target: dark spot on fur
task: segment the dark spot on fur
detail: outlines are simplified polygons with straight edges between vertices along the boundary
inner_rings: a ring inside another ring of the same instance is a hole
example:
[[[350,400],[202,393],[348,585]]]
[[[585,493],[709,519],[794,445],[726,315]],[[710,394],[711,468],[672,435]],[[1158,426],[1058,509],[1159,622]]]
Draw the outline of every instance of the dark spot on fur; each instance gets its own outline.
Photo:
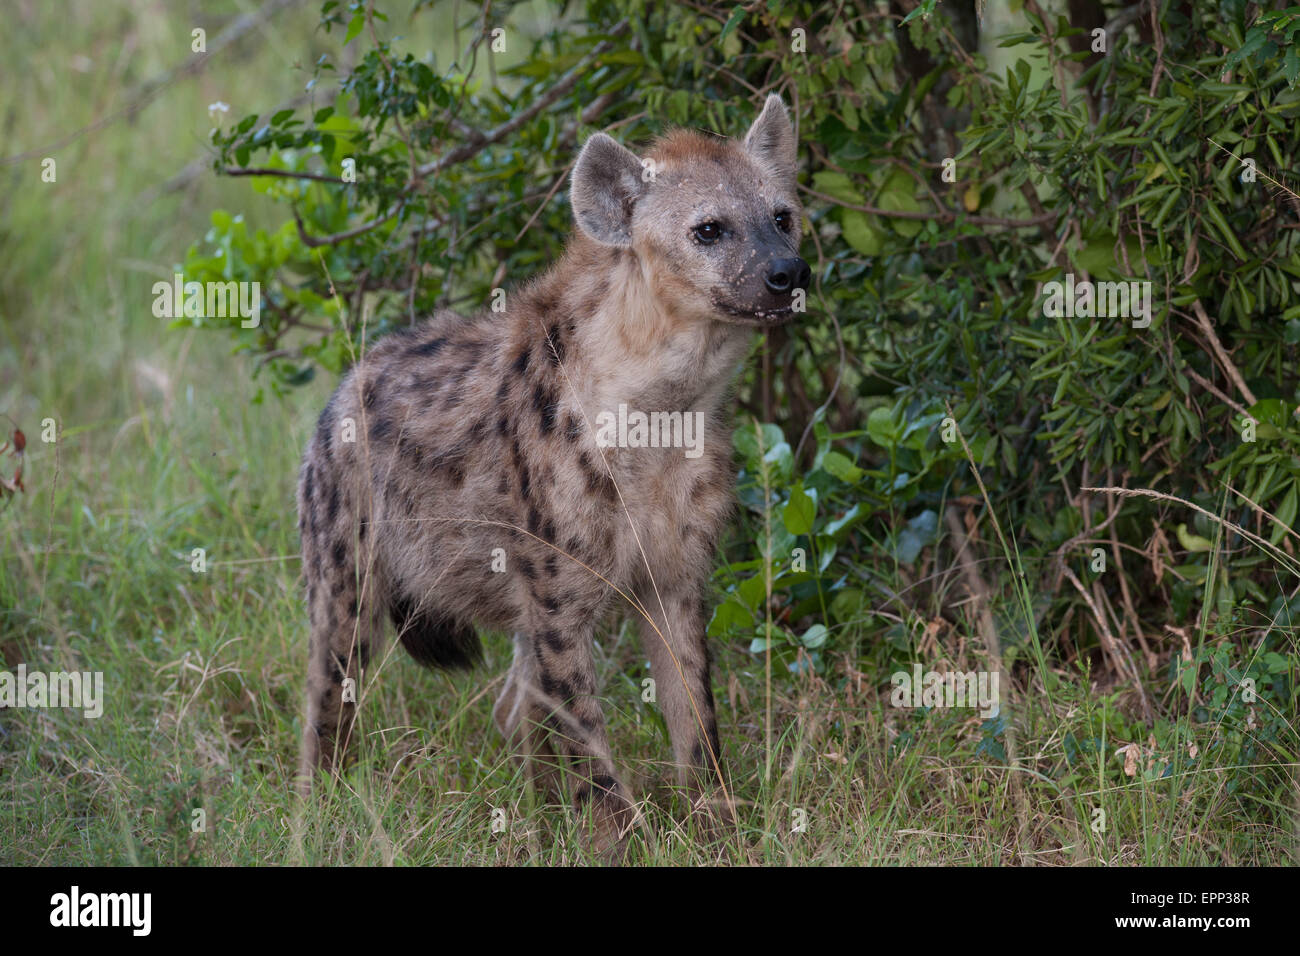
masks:
[[[545,694],[560,702],[571,701],[575,695],[574,689],[570,682],[555,676],[543,669],[541,676],[542,689]]]
[[[535,386],[533,397],[533,403],[540,416],[541,424],[541,435],[546,436],[554,429],[555,421],[555,404],[553,395],[549,394],[540,383]]]
[[[599,495],[608,501],[613,502],[617,501],[617,493],[612,480],[607,472],[600,470],[592,461],[589,455],[584,453],[581,458],[581,464],[585,473],[587,491]]]
[[[575,414],[569,413],[566,417],[566,423],[565,436],[571,442],[577,442],[581,436],[582,430],[581,423]]]
[[[379,442],[384,440],[391,434],[393,427],[393,423],[391,418],[382,415],[374,418],[371,423],[371,428],[370,432],[372,441]]]
[[[408,354],[414,356],[430,357],[436,355],[443,347],[446,343],[446,337],[440,337],[418,344],[408,349]]]
[[[331,484],[327,506],[327,519],[332,524],[336,521],[340,508],[340,491],[338,483]]]
[[[342,683],[346,677],[346,673],[343,661],[334,652],[329,652],[329,661],[331,669],[331,677],[335,683]]]
[[[334,398],[332,397],[319,417],[316,432],[316,440],[323,458],[328,461],[331,456],[332,436],[334,424]]]
[[[547,347],[547,354],[552,367],[559,367],[565,357],[565,344],[560,332],[558,324],[552,326],[546,331]]]
[[[530,357],[530,350],[526,347],[519,355],[512,364],[512,368],[515,374],[522,377],[526,374],[529,365]]]
[[[520,555],[517,560],[520,571],[529,581],[534,580],[536,576],[536,570],[531,560],[524,556]]]
[[[542,631],[540,636],[542,640],[551,651],[557,655],[565,653],[569,650],[569,644],[564,635],[559,631],[551,629],[547,629]]]
[[[543,520],[539,511],[534,507],[530,507],[528,513],[527,522],[528,532],[535,534],[539,531]]]
[[[347,555],[347,550],[346,543],[343,539],[339,539],[334,543],[332,551],[332,555],[334,566],[339,569],[342,569],[345,563]]]
[[[404,437],[399,441],[398,450],[402,457],[413,470],[421,470],[424,464],[424,453],[422,448],[408,437]]]
[[[548,291],[540,293],[534,301],[535,310],[537,315],[546,316],[552,314],[558,306],[558,297],[552,292]]]

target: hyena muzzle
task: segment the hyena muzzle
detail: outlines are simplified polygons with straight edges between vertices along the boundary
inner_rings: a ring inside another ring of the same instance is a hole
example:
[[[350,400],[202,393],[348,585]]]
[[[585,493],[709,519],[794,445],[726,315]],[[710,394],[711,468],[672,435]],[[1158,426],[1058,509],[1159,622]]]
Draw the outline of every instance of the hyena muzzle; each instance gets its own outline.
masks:
[[[716,543],[733,504],[729,404],[733,379],[757,331],[786,321],[800,310],[811,273],[797,252],[802,223],[793,128],[780,98],[772,95],[742,141],[673,130],[639,157],[602,133],[589,138],[575,163],[569,195],[578,229],[553,268],[472,318],[446,313],[378,342],[344,378],[322,414],[305,454],[297,499],[312,637],[302,778],[339,766],[354,732],[360,685],[380,668],[384,621],[391,618],[402,646],[422,665],[469,668],[482,654],[475,626],[513,633],[514,657],[493,716],[538,787],[555,799],[567,795],[588,823],[594,848],[617,854],[637,815],[611,757],[596,679],[592,644],[598,624],[616,608],[635,614],[682,781],[716,820],[728,818],[705,633],[709,576]],[[648,415],[650,435],[625,427],[628,409]]]

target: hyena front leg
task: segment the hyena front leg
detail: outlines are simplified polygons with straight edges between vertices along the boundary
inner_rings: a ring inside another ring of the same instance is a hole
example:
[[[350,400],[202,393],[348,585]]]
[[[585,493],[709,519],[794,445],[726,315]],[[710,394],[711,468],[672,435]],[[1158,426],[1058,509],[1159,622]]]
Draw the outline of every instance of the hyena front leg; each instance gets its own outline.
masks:
[[[639,589],[637,597],[651,618],[639,617],[643,647],[650,661],[656,697],[668,729],[680,783],[691,794],[694,808],[709,815],[716,823],[729,824],[735,818],[722,772],[722,763],[711,678],[711,660],[706,638],[702,589],[660,582],[658,590],[648,586]]]
[[[592,649],[593,629],[590,623],[561,630],[557,622],[547,622],[531,632],[527,641],[536,666],[536,692],[539,696],[541,724],[551,732],[550,745],[567,759],[572,803],[580,818],[586,822],[590,849],[616,863],[621,859],[637,815],[625,785],[619,780],[611,756],[603,713],[596,695],[595,669]]]

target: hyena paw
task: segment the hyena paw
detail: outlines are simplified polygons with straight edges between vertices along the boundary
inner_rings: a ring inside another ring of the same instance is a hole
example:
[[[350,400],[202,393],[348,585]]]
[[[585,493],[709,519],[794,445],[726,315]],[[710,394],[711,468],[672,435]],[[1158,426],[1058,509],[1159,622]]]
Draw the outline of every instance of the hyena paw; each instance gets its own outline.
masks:
[[[703,834],[712,839],[722,839],[735,829],[737,820],[736,805],[731,793],[715,786],[709,789],[695,792],[691,805],[691,815],[693,820],[700,828]]]
[[[584,781],[575,789],[575,805],[583,825],[584,844],[592,854],[607,865],[620,865],[626,862],[630,842],[629,838],[640,818],[638,811],[620,784],[610,778],[597,776],[595,786]]]

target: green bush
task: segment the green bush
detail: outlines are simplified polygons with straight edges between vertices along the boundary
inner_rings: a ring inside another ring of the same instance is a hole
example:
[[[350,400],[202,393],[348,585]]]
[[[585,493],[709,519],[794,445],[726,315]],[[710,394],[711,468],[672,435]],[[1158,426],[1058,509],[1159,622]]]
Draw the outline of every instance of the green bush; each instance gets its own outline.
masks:
[[[1181,686],[1174,629],[1245,611],[1236,665],[1208,655],[1192,674],[1266,669],[1275,702],[1296,711],[1294,637],[1259,657],[1250,632],[1294,634],[1295,519],[1299,494],[1300,202],[1283,183],[1300,150],[1299,8],[1256,17],[1246,2],[1160,3],[1153,18],[1140,5],[1070,4],[1076,23],[1027,2],[1012,33],[983,39],[971,3],[664,5],[631,0],[592,0],[584,5],[492,5],[489,13],[421,1],[400,25],[364,3],[325,3],[320,21],[339,49],[315,64],[309,102],[213,131],[217,169],[253,175],[252,188],[289,207],[280,230],[250,234],[240,217],[219,210],[183,265],[187,279],[260,280],[265,295],[260,329],[207,318],[264,360],[261,382],[278,394],[323,369],[336,376],[370,340],[438,308],[479,309],[495,286],[524,279],[556,256],[570,227],[565,178],[578,144],[598,128],[638,143],[672,123],[739,133],[766,92],[781,92],[797,117],[814,286],[805,322],[769,336],[743,382],[736,441],[745,517],[718,575],[722,594],[710,633],[745,640],[796,670],[826,671],[831,656],[913,657],[917,623],[944,606],[925,576],[951,507],[991,507],[1017,553],[983,571],[1015,581],[1025,613],[996,621],[1008,661],[1045,649],[1058,662],[1095,656],[1112,624],[1148,679]],[[1052,315],[1044,286],[1077,281],[1150,283],[1149,317]],[[453,50],[442,25],[459,8],[460,45]],[[1089,588],[1111,620],[1104,627],[1079,593]],[[1085,488],[1122,487],[1159,493],[1111,497]],[[878,645],[847,646],[865,621]],[[444,37],[434,56],[416,55],[428,35]],[[355,161],[355,181],[343,181],[344,159]],[[899,594],[898,574],[918,588]]]

